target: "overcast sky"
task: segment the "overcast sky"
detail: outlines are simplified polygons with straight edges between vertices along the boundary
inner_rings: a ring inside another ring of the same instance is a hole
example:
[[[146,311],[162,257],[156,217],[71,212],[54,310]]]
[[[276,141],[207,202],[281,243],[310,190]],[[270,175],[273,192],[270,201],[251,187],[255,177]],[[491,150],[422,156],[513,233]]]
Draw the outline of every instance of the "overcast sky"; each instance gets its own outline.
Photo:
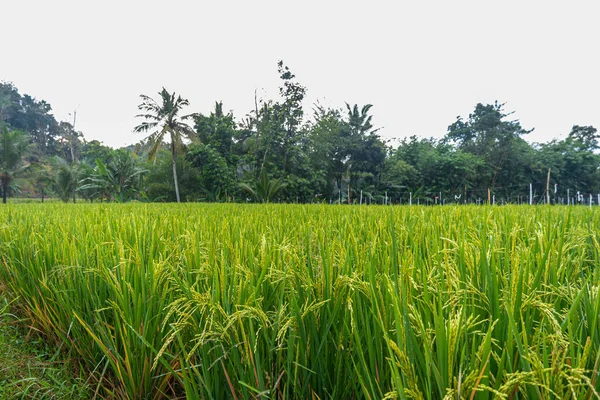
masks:
[[[0,0],[0,80],[13,82],[21,92],[49,102],[58,120],[70,120],[69,113],[77,109],[77,127],[88,140],[96,139],[114,147],[135,143],[144,137],[133,133],[140,93],[156,96],[162,86],[190,100],[190,112],[209,113],[218,99],[240,119],[253,108],[255,88],[262,97],[277,98],[279,81],[276,64],[281,58],[297,76],[297,80],[309,89],[304,109],[310,111],[315,101],[340,108],[346,103],[372,104],[373,121],[383,137],[441,137],[458,115],[467,117],[477,103],[503,102],[526,129],[536,128],[527,139],[538,143],[566,136],[573,124],[600,126],[600,3],[596,1],[348,1],[127,1],[21,1]]]

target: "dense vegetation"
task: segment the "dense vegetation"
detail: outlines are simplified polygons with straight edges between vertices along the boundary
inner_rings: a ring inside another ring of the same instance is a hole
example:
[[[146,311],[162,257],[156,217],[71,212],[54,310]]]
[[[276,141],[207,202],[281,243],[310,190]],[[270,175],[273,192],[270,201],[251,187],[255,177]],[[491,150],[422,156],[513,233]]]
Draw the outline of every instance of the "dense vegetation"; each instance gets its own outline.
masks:
[[[25,329],[26,324],[15,315],[11,313],[11,305],[4,296],[5,289],[0,283],[0,399],[84,399],[91,398],[91,391],[85,380],[86,372],[77,368],[77,362],[72,362],[61,350],[45,342],[42,337]]]
[[[139,125],[131,127],[140,133],[140,144],[115,151],[97,141],[86,141],[71,123],[56,121],[47,102],[22,94],[11,83],[0,83],[0,190],[4,198],[10,195],[43,198],[49,194],[65,201],[80,199],[123,202],[134,199],[149,201],[221,201],[341,202],[408,203],[410,196],[416,203],[482,202],[488,199],[488,189],[497,202],[527,202],[531,182],[535,202],[546,201],[549,169],[551,202],[566,203],[567,190],[576,201],[589,201],[589,194],[600,193],[600,157],[597,153],[598,135],[595,127],[574,125],[565,139],[532,145],[525,140],[529,131],[511,119],[501,104],[477,104],[470,116],[451,121],[445,136],[440,140],[412,137],[391,145],[380,137],[370,114],[372,105],[346,105],[344,109],[334,109],[315,104],[309,116],[302,105],[307,89],[296,81],[294,74],[280,61],[278,67],[281,83],[279,100],[257,99],[254,109],[242,120],[236,120],[231,112],[226,112],[222,102],[216,102],[213,111],[183,115],[188,100],[162,89],[158,98],[142,95]],[[398,118],[409,118],[398,109]]]
[[[395,207],[369,206],[191,204],[181,205],[132,204],[10,205],[0,208],[0,279],[18,299],[19,314],[28,317],[33,328],[52,342],[78,356],[84,368],[92,373],[103,396],[134,399],[185,396],[189,398],[411,398],[415,399],[582,398],[598,397],[600,352],[599,215],[595,208],[506,206]]]

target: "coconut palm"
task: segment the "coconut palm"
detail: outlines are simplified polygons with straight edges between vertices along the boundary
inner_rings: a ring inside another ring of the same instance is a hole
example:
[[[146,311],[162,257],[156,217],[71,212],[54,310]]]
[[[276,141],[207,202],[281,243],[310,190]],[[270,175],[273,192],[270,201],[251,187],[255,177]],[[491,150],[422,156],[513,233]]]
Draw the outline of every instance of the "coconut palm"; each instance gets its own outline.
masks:
[[[141,95],[142,102],[138,107],[143,113],[136,116],[144,118],[146,120],[134,128],[134,132],[153,132],[147,137],[151,144],[150,150],[148,156],[149,159],[155,159],[157,153],[161,146],[166,135],[169,134],[172,159],[173,176],[177,201],[180,202],[176,165],[176,159],[179,152],[183,147],[183,142],[185,138],[194,139],[195,133],[192,128],[183,121],[191,118],[191,115],[179,116],[181,109],[189,104],[188,100],[182,98],[174,93],[171,94],[163,87],[159,94],[161,99],[160,103],[145,95]]]
[[[23,156],[29,145],[29,136],[21,131],[10,131],[0,120],[0,187],[2,190],[2,199],[3,203],[7,203],[7,197],[9,185],[14,178],[15,173],[23,168]]]
[[[371,124],[372,116],[368,115],[369,111],[372,107],[372,104],[366,104],[359,110],[357,103],[352,107],[346,102],[346,106],[348,113],[348,123],[351,129],[352,134],[361,136],[369,134],[376,133],[379,129],[373,129],[373,125]]]
[[[53,161],[55,174],[54,177],[54,189],[62,201],[66,203],[72,199],[74,204],[76,201],[76,192],[78,188],[79,174],[80,176],[79,165],[74,163],[70,164],[62,158],[56,156]]]
[[[85,184],[78,189],[83,190],[89,190],[93,196],[97,196],[101,198],[105,198],[109,201],[114,200],[118,202],[124,202],[132,200],[139,191],[140,181],[141,176],[148,171],[136,165],[136,161],[132,154],[124,150],[117,150],[114,157],[106,166],[100,158],[95,160],[96,166],[95,170],[87,177],[80,182]]]

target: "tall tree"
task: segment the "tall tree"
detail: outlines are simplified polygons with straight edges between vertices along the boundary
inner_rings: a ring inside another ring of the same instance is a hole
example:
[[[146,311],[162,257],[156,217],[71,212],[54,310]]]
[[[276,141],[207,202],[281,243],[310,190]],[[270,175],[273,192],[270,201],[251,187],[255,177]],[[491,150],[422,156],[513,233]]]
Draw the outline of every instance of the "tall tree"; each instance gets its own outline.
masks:
[[[0,186],[2,190],[2,199],[3,203],[7,203],[7,198],[9,185],[14,178],[14,174],[23,165],[23,156],[29,144],[29,139],[28,135],[20,131],[13,130],[9,130],[4,123],[0,120]]]
[[[350,201],[351,193],[351,188],[365,187],[376,185],[386,157],[386,147],[377,134],[378,129],[374,129],[372,122],[372,116],[368,114],[373,105],[367,104],[359,109],[357,104],[351,107],[347,102],[346,107],[348,112],[346,124],[348,133],[347,138],[347,148],[349,153],[349,157],[346,161],[346,174],[348,186],[347,190],[348,194],[348,201]]]
[[[574,125],[569,133],[568,138],[577,143],[582,150],[594,150],[599,148],[598,141],[600,137],[598,133],[596,128],[592,126],[584,126]]]
[[[283,127],[284,132],[282,145],[284,157],[282,168],[285,172],[291,171],[290,159],[294,157],[298,158],[296,153],[299,148],[298,143],[301,139],[300,130],[304,113],[302,107],[302,103],[306,94],[306,88],[294,80],[295,76],[288,67],[282,61],[278,61],[278,72],[282,81],[282,86],[278,89],[283,101],[277,108],[282,117]]]
[[[232,195],[235,190],[236,182],[234,170],[228,166],[225,157],[210,145],[202,143],[197,145],[191,145],[189,150],[186,156],[191,165],[198,170],[202,188],[206,199],[210,201],[217,201]]]
[[[34,145],[30,152],[29,157],[34,159],[45,156],[53,152],[58,132],[58,124],[51,112],[51,105],[42,100],[38,100],[26,94],[22,96],[15,86],[10,83],[0,82],[0,120],[2,120],[8,125],[9,129],[22,131],[28,133],[30,140]]]
[[[524,140],[522,136],[532,131],[523,129],[518,120],[506,120],[513,113],[505,113],[503,109],[504,104],[496,102],[492,104],[485,105],[478,103],[466,122],[460,116],[449,128],[444,142],[456,144],[460,150],[475,155],[483,161],[477,173],[477,177],[474,181],[475,186],[481,188],[506,188],[526,185],[531,180],[521,172],[528,170],[529,156],[531,148]]]
[[[171,94],[163,87],[159,93],[160,97],[160,103],[145,95],[140,95],[142,102],[137,108],[144,113],[136,115],[146,120],[134,128],[134,132],[144,132],[153,131],[148,137],[151,147],[148,155],[149,159],[154,159],[163,142],[164,137],[168,134],[170,139],[170,148],[172,159],[172,169],[177,202],[180,203],[180,198],[177,174],[176,162],[178,153],[184,148],[184,138],[193,139],[195,134],[192,128],[183,121],[190,119],[191,115],[178,116],[184,107],[189,105],[189,101],[173,93]]]
[[[208,117],[200,114],[195,115],[195,129],[202,144],[208,145],[219,152],[227,161],[231,161],[231,148],[233,144],[233,139],[235,135],[235,124],[233,114],[230,112],[226,114],[223,111],[223,102],[215,102],[215,109]]]

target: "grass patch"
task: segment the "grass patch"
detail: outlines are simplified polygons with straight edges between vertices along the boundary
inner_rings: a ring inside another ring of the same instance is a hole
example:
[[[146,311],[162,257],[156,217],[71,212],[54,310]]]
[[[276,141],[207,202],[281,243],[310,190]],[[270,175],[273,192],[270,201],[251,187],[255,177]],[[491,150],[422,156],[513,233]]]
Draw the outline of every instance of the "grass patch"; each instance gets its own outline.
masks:
[[[88,388],[83,377],[77,375],[77,369],[71,361],[58,354],[57,349],[51,347],[41,338],[36,334],[30,335],[24,328],[24,324],[11,311],[11,306],[6,297],[0,294],[0,399],[83,399],[90,398]]]

